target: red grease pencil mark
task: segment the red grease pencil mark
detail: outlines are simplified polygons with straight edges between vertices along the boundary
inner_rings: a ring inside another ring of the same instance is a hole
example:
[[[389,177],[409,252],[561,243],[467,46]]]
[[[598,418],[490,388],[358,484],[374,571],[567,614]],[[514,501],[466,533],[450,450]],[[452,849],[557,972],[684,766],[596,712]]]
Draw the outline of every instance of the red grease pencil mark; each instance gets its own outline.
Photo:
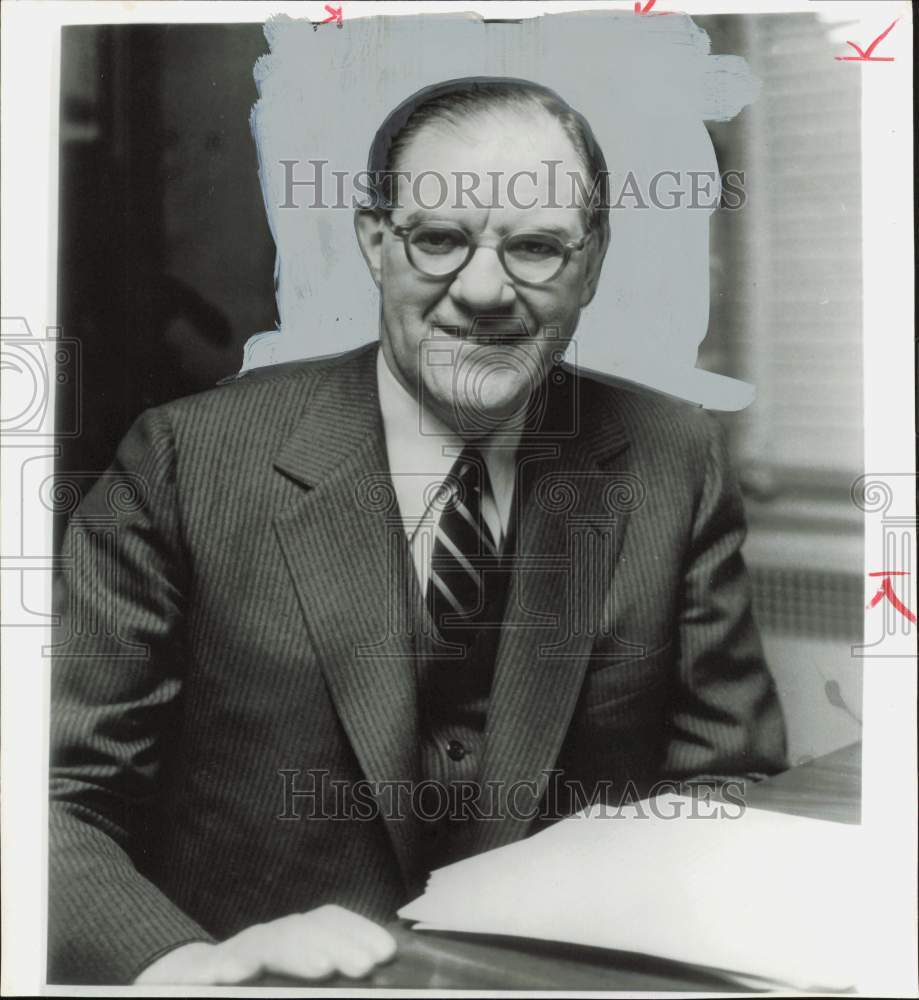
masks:
[[[324,9],[331,15],[319,23],[324,24],[329,23],[334,21],[339,28],[342,24],[342,8],[341,4],[338,8],[334,8],[328,4],[324,4]]]
[[[886,598],[900,614],[907,618],[913,624],[917,623],[917,618],[900,600],[893,590],[889,577],[894,576],[908,576],[909,572],[899,571],[891,571],[887,572],[875,572],[867,574],[872,577],[883,577],[883,583],[871,601],[866,607],[870,609],[876,606],[882,599]]]
[[[642,8],[641,0],[635,0],[634,7],[634,13],[638,15],[665,16],[682,12],[672,11],[651,11],[657,0],[648,0]]]
[[[870,62],[893,62],[895,57],[876,57],[871,55],[878,45],[891,31],[899,19],[897,19],[878,36],[873,40],[866,50],[862,50],[858,45],[851,41],[847,40],[846,44],[853,48],[859,54],[856,56],[835,56],[836,61]]]

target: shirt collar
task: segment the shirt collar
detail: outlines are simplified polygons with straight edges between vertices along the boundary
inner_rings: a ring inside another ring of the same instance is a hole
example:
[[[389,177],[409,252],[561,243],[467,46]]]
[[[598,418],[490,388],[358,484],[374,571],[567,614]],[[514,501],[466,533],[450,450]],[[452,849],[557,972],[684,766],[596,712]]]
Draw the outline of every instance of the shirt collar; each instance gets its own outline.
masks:
[[[381,413],[391,477],[405,528],[410,539],[427,512],[437,487],[446,479],[464,442],[463,438],[429,411],[425,411],[423,423],[419,402],[399,383],[379,349],[377,359],[377,378]],[[487,439],[477,443],[489,472],[495,504],[503,530],[507,527],[513,495],[515,472],[514,456],[521,434],[521,428],[511,432],[505,427],[498,439]]]

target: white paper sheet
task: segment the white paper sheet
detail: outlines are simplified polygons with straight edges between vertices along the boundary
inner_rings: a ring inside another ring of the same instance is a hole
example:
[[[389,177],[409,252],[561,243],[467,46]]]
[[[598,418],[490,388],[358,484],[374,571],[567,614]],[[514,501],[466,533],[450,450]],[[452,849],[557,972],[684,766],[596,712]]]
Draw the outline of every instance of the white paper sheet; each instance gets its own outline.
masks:
[[[766,979],[804,989],[844,989],[854,985],[858,976],[857,918],[860,892],[850,873],[858,870],[861,840],[860,827],[749,809],[739,818],[725,819],[714,809],[691,818],[692,799],[684,798],[680,814],[672,818],[655,817],[646,806],[627,815],[598,809],[562,821],[535,836],[432,872],[425,894],[398,911],[401,917],[420,922],[417,928],[507,935],[567,942],[647,954]],[[669,817],[681,797],[660,798],[658,811]]]

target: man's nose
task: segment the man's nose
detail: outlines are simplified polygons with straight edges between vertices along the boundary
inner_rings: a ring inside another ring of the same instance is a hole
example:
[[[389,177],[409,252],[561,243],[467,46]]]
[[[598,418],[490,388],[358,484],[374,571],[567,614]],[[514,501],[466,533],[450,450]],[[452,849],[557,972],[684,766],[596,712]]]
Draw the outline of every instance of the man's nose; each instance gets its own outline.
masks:
[[[466,265],[457,275],[449,289],[450,296],[474,313],[490,310],[503,310],[513,305],[516,299],[516,292],[512,282],[503,267],[495,249],[488,247],[479,247]]]

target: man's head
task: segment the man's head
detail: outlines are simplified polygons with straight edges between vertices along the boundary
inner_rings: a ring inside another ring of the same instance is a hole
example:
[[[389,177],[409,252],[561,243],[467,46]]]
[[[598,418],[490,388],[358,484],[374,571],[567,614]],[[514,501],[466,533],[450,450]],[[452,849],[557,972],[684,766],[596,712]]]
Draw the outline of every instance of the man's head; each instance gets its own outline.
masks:
[[[361,248],[381,295],[381,346],[390,369],[408,390],[450,425],[467,431],[474,426],[484,434],[525,409],[531,394],[570,342],[581,311],[594,295],[609,237],[605,160],[586,122],[551,90],[526,81],[482,78],[450,82],[422,91],[395,110],[380,127],[371,150],[369,172],[382,180],[376,195],[386,200],[381,207],[356,213],[356,228]],[[581,190],[599,194],[592,201],[571,198],[567,178],[578,176]]]

